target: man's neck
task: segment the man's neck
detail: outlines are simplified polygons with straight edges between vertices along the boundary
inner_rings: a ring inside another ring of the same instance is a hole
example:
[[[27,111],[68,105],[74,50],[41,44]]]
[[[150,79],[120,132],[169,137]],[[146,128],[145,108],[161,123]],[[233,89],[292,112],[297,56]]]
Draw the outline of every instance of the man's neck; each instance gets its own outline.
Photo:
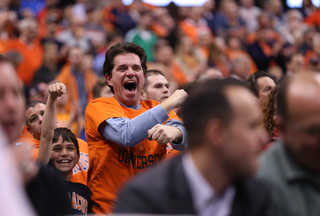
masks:
[[[204,148],[200,148],[202,149],[194,150],[190,152],[195,165],[204,177],[219,195],[223,194],[228,187],[232,182],[232,178],[228,175],[224,169],[212,154],[213,153],[209,151]]]

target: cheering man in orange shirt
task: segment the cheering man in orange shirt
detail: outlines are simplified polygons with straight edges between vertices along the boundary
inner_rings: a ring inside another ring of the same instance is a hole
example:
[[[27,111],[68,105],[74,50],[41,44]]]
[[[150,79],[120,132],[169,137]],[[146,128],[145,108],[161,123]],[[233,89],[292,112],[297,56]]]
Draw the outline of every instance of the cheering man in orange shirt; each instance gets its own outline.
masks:
[[[184,90],[178,90],[170,97],[161,103],[152,100],[140,101],[141,92],[143,88],[145,80],[144,74],[147,70],[146,63],[146,54],[142,47],[132,43],[116,44],[107,51],[103,71],[109,86],[114,94],[113,98],[99,98],[89,103],[85,113],[86,127],[85,125],[87,139],[89,147],[90,168],[88,174],[88,185],[92,193],[91,199],[93,206],[93,212],[98,213],[111,213],[117,193],[124,182],[131,178],[139,171],[145,169],[155,166],[166,156],[166,145],[169,141],[176,150],[183,150],[186,148],[187,136],[185,128],[183,124],[172,109],[180,107],[188,95]]]

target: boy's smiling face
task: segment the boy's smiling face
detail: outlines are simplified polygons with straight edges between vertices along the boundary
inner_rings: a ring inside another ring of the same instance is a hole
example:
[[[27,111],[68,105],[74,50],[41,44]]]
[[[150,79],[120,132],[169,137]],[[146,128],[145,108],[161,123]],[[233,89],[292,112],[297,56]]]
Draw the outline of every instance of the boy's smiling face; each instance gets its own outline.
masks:
[[[75,144],[69,141],[64,141],[63,143],[62,137],[59,137],[59,138],[58,142],[52,144],[51,161],[55,168],[61,172],[64,176],[67,176],[72,175],[72,171],[74,167],[78,162],[79,158],[79,154],[77,151]]]

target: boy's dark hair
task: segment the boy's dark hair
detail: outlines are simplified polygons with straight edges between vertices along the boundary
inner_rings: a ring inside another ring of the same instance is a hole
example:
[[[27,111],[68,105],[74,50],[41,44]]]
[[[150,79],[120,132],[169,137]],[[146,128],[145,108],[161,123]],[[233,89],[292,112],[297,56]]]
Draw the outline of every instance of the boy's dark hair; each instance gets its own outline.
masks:
[[[142,47],[136,44],[130,42],[127,42],[123,43],[119,43],[113,46],[106,52],[105,56],[105,60],[103,66],[103,74],[112,77],[112,71],[114,67],[114,59],[117,55],[127,53],[131,53],[135,54],[140,58],[141,62],[141,66],[143,70],[144,74],[147,70],[146,62],[147,58],[146,53]],[[112,86],[109,86],[112,92],[114,94],[114,90]]]
[[[250,90],[258,97],[259,93],[259,89],[257,80],[262,77],[268,77],[272,79],[275,83],[276,85],[277,83],[277,77],[272,74],[268,73],[264,71],[258,70],[260,71],[256,71],[254,74],[250,75],[248,79],[247,80],[247,84]]]
[[[199,143],[203,138],[205,128],[209,120],[213,118],[217,118],[223,121],[226,125],[230,123],[232,119],[233,115],[233,111],[225,92],[227,88],[232,87],[242,87],[248,89],[241,81],[233,79],[229,79],[221,80],[213,79],[199,84],[199,83],[194,86],[191,91],[183,106],[182,105],[183,120],[186,128],[188,132],[189,148],[197,147],[197,143]]]
[[[59,127],[61,128],[56,128],[54,131],[54,135],[52,140],[52,144],[57,143],[60,137],[62,138],[62,142],[68,141],[69,142],[73,143],[75,145],[78,155],[79,153],[79,146],[78,141],[76,137],[72,132],[72,131],[67,128]]]

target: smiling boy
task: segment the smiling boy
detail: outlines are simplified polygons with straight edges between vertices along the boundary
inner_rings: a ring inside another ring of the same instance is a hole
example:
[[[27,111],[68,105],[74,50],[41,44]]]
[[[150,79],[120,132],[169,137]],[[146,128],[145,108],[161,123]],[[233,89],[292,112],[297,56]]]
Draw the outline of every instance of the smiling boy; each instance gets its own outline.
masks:
[[[90,190],[85,184],[71,182],[71,178],[73,173],[73,169],[79,161],[80,154],[78,141],[75,135],[67,128],[56,128],[55,113],[57,98],[66,93],[66,86],[62,83],[54,83],[48,87],[49,94],[42,121],[41,128],[41,133],[39,151],[37,161],[41,163],[46,164],[61,175],[66,181],[72,209],[74,214],[87,214],[90,207]]]

